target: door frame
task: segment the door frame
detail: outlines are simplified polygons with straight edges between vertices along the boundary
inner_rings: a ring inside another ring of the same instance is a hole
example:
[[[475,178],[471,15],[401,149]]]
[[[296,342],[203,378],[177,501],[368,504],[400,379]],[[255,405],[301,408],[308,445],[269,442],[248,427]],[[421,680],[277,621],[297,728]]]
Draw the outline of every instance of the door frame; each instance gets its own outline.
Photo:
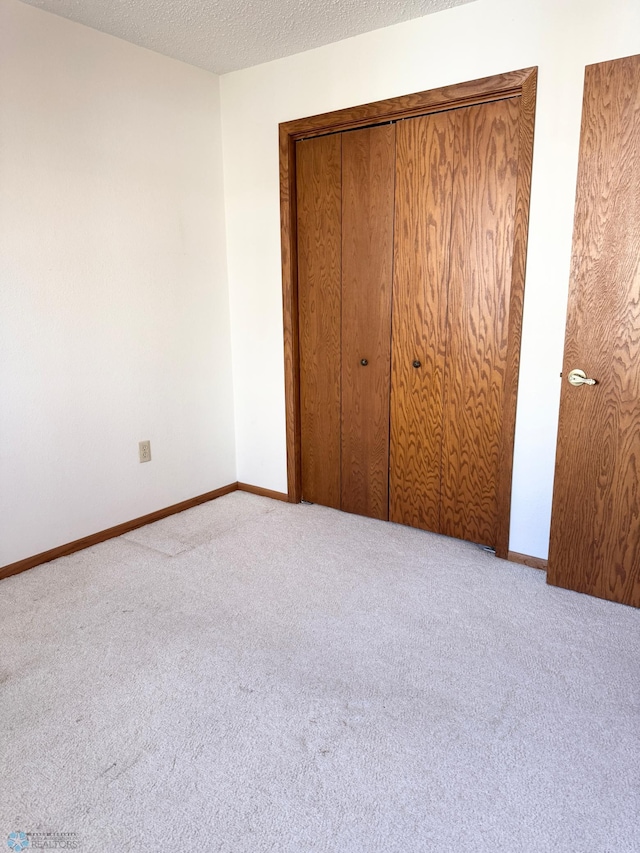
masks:
[[[295,144],[298,140],[417,116],[519,96],[521,100],[512,274],[511,280],[508,341],[498,489],[498,533],[496,547],[497,557],[508,558],[513,452],[526,261],[537,78],[537,66],[507,73],[286,122],[279,124],[280,202],[281,224],[286,430],[288,501],[299,504],[302,490],[301,459],[299,331],[298,318],[296,175]]]

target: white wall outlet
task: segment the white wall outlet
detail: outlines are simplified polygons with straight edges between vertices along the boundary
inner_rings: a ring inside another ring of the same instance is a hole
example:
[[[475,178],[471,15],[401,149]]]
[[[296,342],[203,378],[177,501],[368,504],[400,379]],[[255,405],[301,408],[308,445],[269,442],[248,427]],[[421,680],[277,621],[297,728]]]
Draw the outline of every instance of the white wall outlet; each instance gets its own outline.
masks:
[[[139,460],[141,463],[151,461],[151,452],[150,441],[139,441]]]

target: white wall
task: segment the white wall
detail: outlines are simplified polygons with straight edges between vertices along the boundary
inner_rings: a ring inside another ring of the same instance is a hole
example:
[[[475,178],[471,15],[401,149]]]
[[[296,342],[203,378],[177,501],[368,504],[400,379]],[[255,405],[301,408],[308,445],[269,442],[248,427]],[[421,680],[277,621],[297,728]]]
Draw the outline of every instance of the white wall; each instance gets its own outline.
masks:
[[[220,131],[219,82],[215,76],[12,0],[0,4],[0,566],[236,481]],[[138,464],[138,440],[151,439],[153,462]]]
[[[584,65],[640,52],[640,2],[631,0],[479,0],[472,4],[334,44],[309,52],[221,77],[227,232],[239,479],[276,490],[286,490],[285,426],[280,257],[277,123],[296,118],[535,65],[540,66],[528,262],[513,485],[511,549],[543,558],[547,556],[562,353],[570,256]]]

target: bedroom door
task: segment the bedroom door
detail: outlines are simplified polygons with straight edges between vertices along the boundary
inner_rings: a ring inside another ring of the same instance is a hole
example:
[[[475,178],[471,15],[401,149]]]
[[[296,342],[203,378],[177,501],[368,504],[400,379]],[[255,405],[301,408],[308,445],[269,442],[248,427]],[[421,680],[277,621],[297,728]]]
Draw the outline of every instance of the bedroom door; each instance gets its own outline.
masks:
[[[549,583],[626,604],[640,606],[640,55],[590,66],[586,69],[574,229],[572,266],[566,334],[548,574]]]

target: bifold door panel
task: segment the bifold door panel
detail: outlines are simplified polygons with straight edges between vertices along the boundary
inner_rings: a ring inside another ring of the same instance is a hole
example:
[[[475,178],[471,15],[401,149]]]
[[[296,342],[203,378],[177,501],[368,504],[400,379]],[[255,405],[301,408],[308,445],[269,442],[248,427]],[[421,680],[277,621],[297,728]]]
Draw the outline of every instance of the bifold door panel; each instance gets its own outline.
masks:
[[[300,398],[303,498],[309,501],[340,509],[341,405],[341,295],[342,138],[339,134],[305,141],[300,147],[297,163],[298,248],[300,371]]]
[[[518,124],[520,99],[511,99],[403,121],[398,125],[398,143],[393,320],[391,483],[391,520],[494,546],[497,533],[497,497],[508,334],[514,211],[518,169]]]
[[[387,125],[342,133],[342,309],[341,313],[342,381],[341,509],[382,519],[388,519],[389,402],[390,386],[391,311],[395,164],[395,125]]]
[[[397,149],[393,313],[390,482],[390,520],[429,530],[439,529],[447,299],[449,271],[453,175],[453,151],[456,121],[455,110],[398,122]]]
[[[443,424],[442,471],[439,532],[495,547],[498,523],[497,500],[508,340],[515,202],[518,171],[518,126],[520,99],[516,98],[455,111],[453,202],[448,289]]]

